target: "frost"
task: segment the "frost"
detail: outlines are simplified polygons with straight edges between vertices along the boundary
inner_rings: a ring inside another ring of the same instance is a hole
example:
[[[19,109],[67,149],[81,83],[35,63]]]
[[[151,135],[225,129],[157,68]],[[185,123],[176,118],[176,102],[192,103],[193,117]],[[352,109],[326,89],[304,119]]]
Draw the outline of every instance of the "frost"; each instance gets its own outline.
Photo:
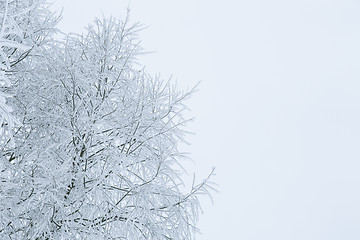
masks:
[[[11,138],[13,128],[17,125],[17,126],[21,125],[20,121],[12,115],[13,109],[7,102],[12,96],[11,94],[7,93],[11,87],[11,80],[17,81],[12,77],[13,67],[29,55],[32,49],[43,40],[41,34],[46,34],[50,31],[46,28],[53,28],[55,20],[51,18],[51,14],[46,8],[46,3],[41,0],[34,1],[26,0],[0,0],[0,135],[0,143],[3,144]]]
[[[52,40],[52,29],[45,31],[37,44],[26,57],[12,65],[11,83],[6,88],[12,96],[13,113],[22,125],[14,128],[11,140],[2,140],[0,154],[0,239],[193,239],[200,206],[198,196],[211,190],[209,178],[185,192],[180,190],[182,169],[180,161],[183,156],[178,150],[178,143],[184,140],[186,122],[182,114],[186,108],[184,102],[194,91],[180,92],[173,83],[139,70],[136,57],[141,53],[137,32],[141,29],[138,24],[130,25],[127,18],[123,22],[114,19],[96,20],[93,26],[89,26],[85,35],[70,34],[62,41]],[[1,95],[0,101],[1,106],[6,106],[6,95]],[[32,22],[40,22],[40,14],[32,16]],[[54,23],[48,16],[48,26]],[[10,107],[3,110],[10,112]],[[35,13],[37,8],[31,8]]]

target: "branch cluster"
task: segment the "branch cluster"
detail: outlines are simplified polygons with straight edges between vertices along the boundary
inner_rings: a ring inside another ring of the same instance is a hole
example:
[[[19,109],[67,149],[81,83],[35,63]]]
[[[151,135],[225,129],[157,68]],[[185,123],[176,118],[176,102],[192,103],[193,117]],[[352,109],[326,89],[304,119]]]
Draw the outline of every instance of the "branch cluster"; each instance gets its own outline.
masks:
[[[21,125],[14,130],[11,140],[0,143],[0,239],[193,239],[199,208],[198,194],[207,194],[211,186],[208,178],[185,193],[180,190],[182,172],[179,161],[183,156],[178,150],[178,143],[184,139],[184,127],[188,120],[181,115],[186,108],[184,101],[194,91],[180,92],[173,83],[149,75],[137,65],[136,57],[141,53],[137,33],[140,29],[139,24],[129,25],[127,17],[124,21],[110,20],[96,20],[94,25],[89,27],[86,35],[69,35],[62,41],[55,41],[41,35],[35,39],[38,46],[24,52],[26,57],[21,54],[14,61],[12,56],[3,62],[12,68],[12,81],[8,88],[14,97],[11,102]],[[16,33],[10,41],[21,45],[27,31],[20,39]],[[1,49],[5,52],[11,51],[11,47]]]

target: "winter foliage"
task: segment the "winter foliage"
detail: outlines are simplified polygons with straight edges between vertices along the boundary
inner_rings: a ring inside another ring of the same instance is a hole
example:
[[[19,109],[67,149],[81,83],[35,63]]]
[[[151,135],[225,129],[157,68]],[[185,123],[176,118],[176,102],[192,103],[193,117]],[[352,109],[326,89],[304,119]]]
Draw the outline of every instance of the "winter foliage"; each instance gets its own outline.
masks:
[[[172,82],[148,75],[135,59],[141,52],[137,35],[139,24],[130,25],[127,17],[122,21],[112,19],[96,20],[83,35],[70,34],[60,41],[54,40],[55,24],[58,19],[47,8],[46,3],[39,0],[2,0],[1,5],[1,71],[0,112],[2,129],[0,147],[0,239],[193,239],[200,206],[198,198],[199,194],[207,194],[211,186],[207,178],[199,184],[194,184],[188,192],[183,191],[181,176],[183,172],[180,161],[183,156],[178,150],[178,143],[184,140],[184,127],[188,120],[183,118],[184,101],[193,92],[180,92]]]

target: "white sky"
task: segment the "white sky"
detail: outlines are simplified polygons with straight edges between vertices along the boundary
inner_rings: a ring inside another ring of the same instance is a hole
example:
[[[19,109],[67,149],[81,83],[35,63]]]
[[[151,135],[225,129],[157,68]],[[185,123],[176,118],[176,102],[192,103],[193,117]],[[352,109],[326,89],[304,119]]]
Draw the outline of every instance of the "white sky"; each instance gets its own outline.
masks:
[[[215,205],[203,198],[203,213],[199,226],[204,234],[197,236],[199,240],[233,239],[246,240],[356,240],[360,239],[360,174],[360,112],[360,2],[356,0],[304,0],[300,1],[278,0],[225,0],[221,1],[207,0],[131,0],[131,20],[141,22],[150,27],[141,33],[144,49],[157,52],[143,57],[142,61],[152,73],[160,72],[166,79],[172,74],[183,88],[194,86],[201,79],[200,91],[187,103],[197,119],[189,128],[197,134],[188,138],[192,143],[189,149],[196,164],[193,168],[201,179],[215,166],[217,174],[215,181],[219,184],[220,194],[214,194]],[[63,20],[59,27],[67,32],[78,32],[97,16],[122,16],[128,4],[128,0],[57,0],[54,7],[58,9],[64,7]]]

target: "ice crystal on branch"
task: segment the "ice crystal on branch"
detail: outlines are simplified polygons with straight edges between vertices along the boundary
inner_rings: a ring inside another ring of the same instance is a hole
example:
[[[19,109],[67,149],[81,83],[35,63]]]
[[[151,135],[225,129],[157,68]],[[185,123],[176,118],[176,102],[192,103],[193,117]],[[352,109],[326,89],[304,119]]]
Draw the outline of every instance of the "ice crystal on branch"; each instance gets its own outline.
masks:
[[[14,110],[6,101],[13,96],[7,92],[11,86],[11,82],[18,80],[13,78],[14,67],[26,58],[34,48],[42,44],[48,34],[55,31],[54,25],[59,19],[48,10],[48,4],[42,0],[0,0],[0,145],[8,144],[11,139],[12,131],[15,125],[20,126],[21,122],[10,113]]]

